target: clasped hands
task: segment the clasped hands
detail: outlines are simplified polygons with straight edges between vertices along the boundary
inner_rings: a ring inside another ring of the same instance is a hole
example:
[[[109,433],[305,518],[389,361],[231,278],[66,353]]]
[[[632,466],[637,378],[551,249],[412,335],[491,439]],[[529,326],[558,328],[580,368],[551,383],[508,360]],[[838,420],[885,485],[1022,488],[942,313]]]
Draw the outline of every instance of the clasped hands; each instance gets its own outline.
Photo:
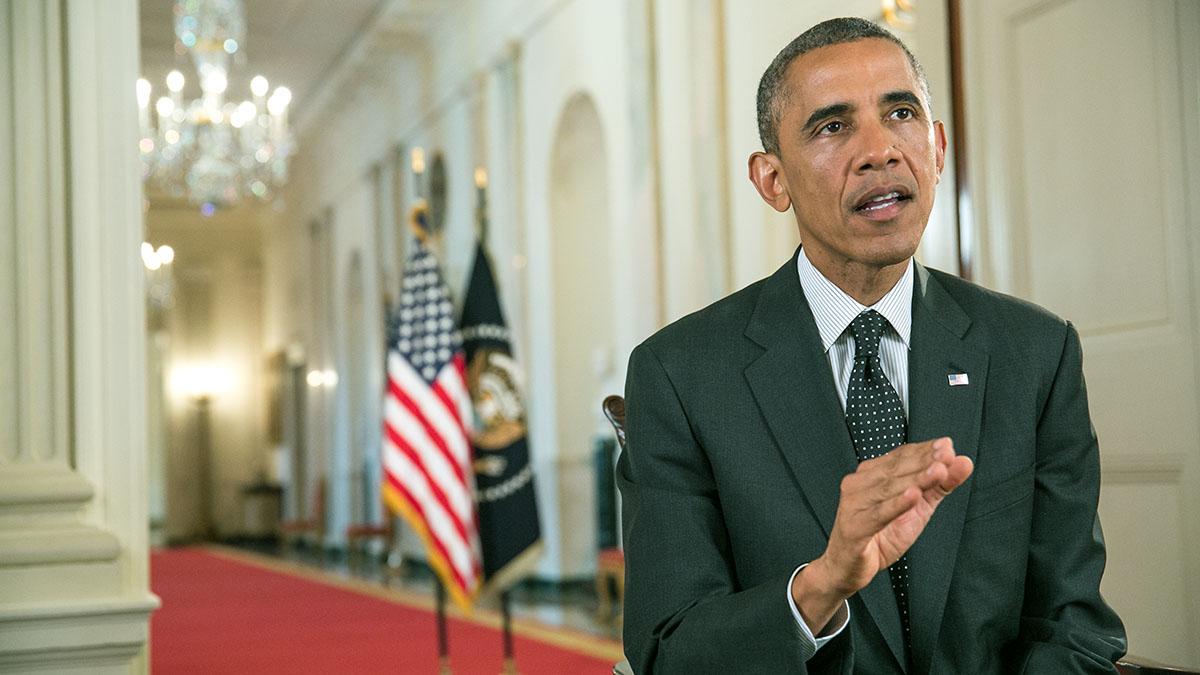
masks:
[[[845,600],[870,583],[874,576],[896,561],[914,544],[942,500],[965,481],[973,471],[973,463],[968,457],[955,455],[951,438],[939,438],[930,441],[903,445],[880,457],[861,462],[856,471],[842,479],[839,504],[829,542],[824,553],[795,576],[791,589],[792,599],[815,636],[826,626]]]

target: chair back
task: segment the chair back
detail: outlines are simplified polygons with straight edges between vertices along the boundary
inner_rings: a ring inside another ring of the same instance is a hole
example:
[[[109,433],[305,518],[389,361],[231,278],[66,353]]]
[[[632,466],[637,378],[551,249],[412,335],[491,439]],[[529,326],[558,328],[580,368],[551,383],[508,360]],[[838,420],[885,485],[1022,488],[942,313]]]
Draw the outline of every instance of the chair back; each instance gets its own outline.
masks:
[[[616,395],[610,395],[603,400],[602,409],[606,417],[614,428],[620,447],[624,451],[626,442],[625,421],[625,402],[622,396]]]

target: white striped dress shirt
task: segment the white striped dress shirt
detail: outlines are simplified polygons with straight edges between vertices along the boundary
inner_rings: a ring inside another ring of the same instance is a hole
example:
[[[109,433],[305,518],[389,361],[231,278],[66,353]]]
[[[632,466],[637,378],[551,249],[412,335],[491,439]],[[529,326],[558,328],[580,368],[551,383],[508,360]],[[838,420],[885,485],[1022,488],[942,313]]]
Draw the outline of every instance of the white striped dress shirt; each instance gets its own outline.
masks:
[[[831,370],[839,398],[844,412],[856,345],[852,332],[847,329],[857,315],[868,309],[874,309],[884,317],[892,328],[881,336],[879,351],[881,363],[886,376],[899,395],[906,417],[908,413],[908,355],[911,333],[911,312],[914,264],[911,259],[901,278],[887,294],[871,307],[864,306],[842,291],[813,266],[802,249],[798,259],[798,273],[803,292],[814,318]],[[815,652],[841,633],[849,622],[849,607],[846,601],[820,637],[815,636],[804,621],[798,609],[792,601],[791,586],[796,576],[807,563],[795,569],[787,585],[787,600],[802,637],[802,660],[807,661]]]
[[[885,332],[880,341],[880,358],[885,375],[897,392],[907,417],[908,411],[908,355],[911,333],[911,310],[913,283],[913,264],[911,258],[902,277],[886,295],[870,307],[864,306],[845,293],[816,269],[801,249],[798,259],[798,272],[801,285],[817,326],[830,366],[840,401],[844,411],[856,346],[852,332],[847,329],[856,316],[867,309],[874,309],[888,321],[893,330]]]

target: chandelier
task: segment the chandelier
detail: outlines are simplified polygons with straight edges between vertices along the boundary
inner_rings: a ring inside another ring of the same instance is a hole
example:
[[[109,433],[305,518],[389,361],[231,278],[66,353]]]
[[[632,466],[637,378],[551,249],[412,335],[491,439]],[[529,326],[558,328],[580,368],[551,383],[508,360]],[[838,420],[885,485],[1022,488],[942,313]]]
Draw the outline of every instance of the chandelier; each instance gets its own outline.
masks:
[[[186,197],[208,216],[217,208],[231,205],[246,196],[269,202],[286,181],[288,160],[296,148],[286,117],[292,93],[285,87],[276,87],[268,98],[269,84],[261,74],[251,79],[251,98],[237,102],[225,100],[231,58],[241,49],[246,29],[242,0],[178,0],[173,6],[176,54],[189,54],[199,78],[201,98],[183,101],[184,75],[175,69],[166,76],[168,95],[159,97],[154,105],[155,123],[151,124],[151,84],[143,78],[137,81],[143,177],[177,198]]]

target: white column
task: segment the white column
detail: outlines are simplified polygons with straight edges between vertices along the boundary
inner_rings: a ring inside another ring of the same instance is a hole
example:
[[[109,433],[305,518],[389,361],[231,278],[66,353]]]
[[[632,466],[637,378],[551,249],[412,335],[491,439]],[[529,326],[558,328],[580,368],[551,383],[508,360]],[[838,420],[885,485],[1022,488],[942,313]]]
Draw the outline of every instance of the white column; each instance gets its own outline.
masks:
[[[7,68],[0,69],[0,169],[8,178],[0,182],[0,315],[12,318],[0,330],[0,369],[6,376],[0,395],[0,670],[43,670],[67,673],[145,672],[148,617],[158,602],[148,591],[146,491],[144,305],[138,248],[141,238],[140,184],[136,150],[137,0],[89,1],[0,0],[0,51]]]

